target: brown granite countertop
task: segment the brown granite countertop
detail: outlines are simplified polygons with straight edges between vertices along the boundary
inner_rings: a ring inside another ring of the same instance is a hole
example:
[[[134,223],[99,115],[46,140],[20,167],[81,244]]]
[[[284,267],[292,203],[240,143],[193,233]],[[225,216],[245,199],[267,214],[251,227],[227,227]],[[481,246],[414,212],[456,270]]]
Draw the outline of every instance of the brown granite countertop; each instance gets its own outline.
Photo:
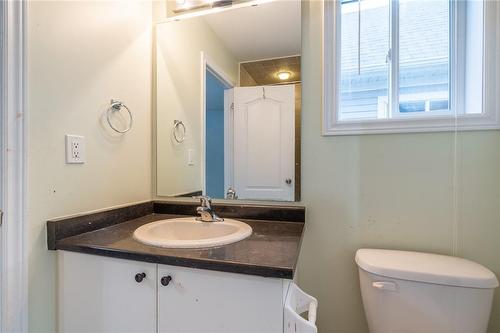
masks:
[[[250,225],[253,229],[252,235],[247,239],[228,245],[203,249],[172,249],[155,247],[143,244],[133,239],[133,233],[135,229],[142,225],[153,221],[177,217],[185,217],[186,215],[152,213],[128,221],[56,240],[54,249],[80,252],[154,263],[230,272],[270,277],[285,278],[289,279],[293,278],[299,252],[304,223],[267,220],[238,219]]]

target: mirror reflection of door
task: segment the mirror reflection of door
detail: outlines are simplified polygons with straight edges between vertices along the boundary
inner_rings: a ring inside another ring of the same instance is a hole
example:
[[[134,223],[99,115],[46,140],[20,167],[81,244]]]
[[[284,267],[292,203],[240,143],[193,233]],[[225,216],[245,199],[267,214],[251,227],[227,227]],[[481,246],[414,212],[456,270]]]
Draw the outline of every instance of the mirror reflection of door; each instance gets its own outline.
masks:
[[[234,192],[239,199],[262,200],[278,200],[293,201],[295,182],[295,157],[294,153],[295,131],[295,85],[240,87],[228,90],[228,85],[210,70],[207,70],[205,89],[205,117],[206,121],[205,140],[206,151],[205,164],[205,194],[215,198],[228,198],[228,193]]]
[[[234,88],[234,188],[241,199],[281,200],[294,201],[294,166],[295,158],[294,154],[295,128],[294,122],[295,114],[295,85],[281,85],[279,86],[259,86]]]

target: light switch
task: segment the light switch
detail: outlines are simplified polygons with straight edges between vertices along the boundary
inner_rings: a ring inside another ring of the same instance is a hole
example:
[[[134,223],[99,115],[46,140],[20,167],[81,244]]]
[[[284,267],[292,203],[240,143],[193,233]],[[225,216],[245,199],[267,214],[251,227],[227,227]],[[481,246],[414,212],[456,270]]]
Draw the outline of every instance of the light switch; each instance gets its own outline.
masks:
[[[190,166],[194,166],[195,165],[194,158],[194,149],[188,149],[188,159],[187,157],[188,161],[188,165]]]
[[[73,135],[66,135],[66,164],[81,164],[85,163],[85,139],[83,136]]]

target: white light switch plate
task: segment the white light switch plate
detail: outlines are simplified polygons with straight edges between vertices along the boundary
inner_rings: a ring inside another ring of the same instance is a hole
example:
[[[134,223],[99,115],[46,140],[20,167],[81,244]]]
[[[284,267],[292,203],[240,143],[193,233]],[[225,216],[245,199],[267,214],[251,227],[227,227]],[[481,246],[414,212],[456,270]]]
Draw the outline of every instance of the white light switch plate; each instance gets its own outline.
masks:
[[[188,156],[187,160],[188,160],[187,162],[188,166],[191,166],[195,165],[194,156],[194,149],[188,149]]]
[[[66,164],[80,164],[85,163],[85,157],[86,159],[85,150],[85,139],[83,136],[73,135],[66,135]]]

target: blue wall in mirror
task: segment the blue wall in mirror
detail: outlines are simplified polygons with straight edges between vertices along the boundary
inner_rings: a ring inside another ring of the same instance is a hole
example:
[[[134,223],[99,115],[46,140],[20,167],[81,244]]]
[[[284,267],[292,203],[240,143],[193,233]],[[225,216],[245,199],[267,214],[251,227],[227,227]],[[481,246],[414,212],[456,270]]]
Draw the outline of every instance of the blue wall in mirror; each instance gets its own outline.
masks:
[[[224,94],[225,86],[218,78],[209,71],[206,74],[206,164],[206,194],[211,197],[220,198],[225,198],[224,187]]]

